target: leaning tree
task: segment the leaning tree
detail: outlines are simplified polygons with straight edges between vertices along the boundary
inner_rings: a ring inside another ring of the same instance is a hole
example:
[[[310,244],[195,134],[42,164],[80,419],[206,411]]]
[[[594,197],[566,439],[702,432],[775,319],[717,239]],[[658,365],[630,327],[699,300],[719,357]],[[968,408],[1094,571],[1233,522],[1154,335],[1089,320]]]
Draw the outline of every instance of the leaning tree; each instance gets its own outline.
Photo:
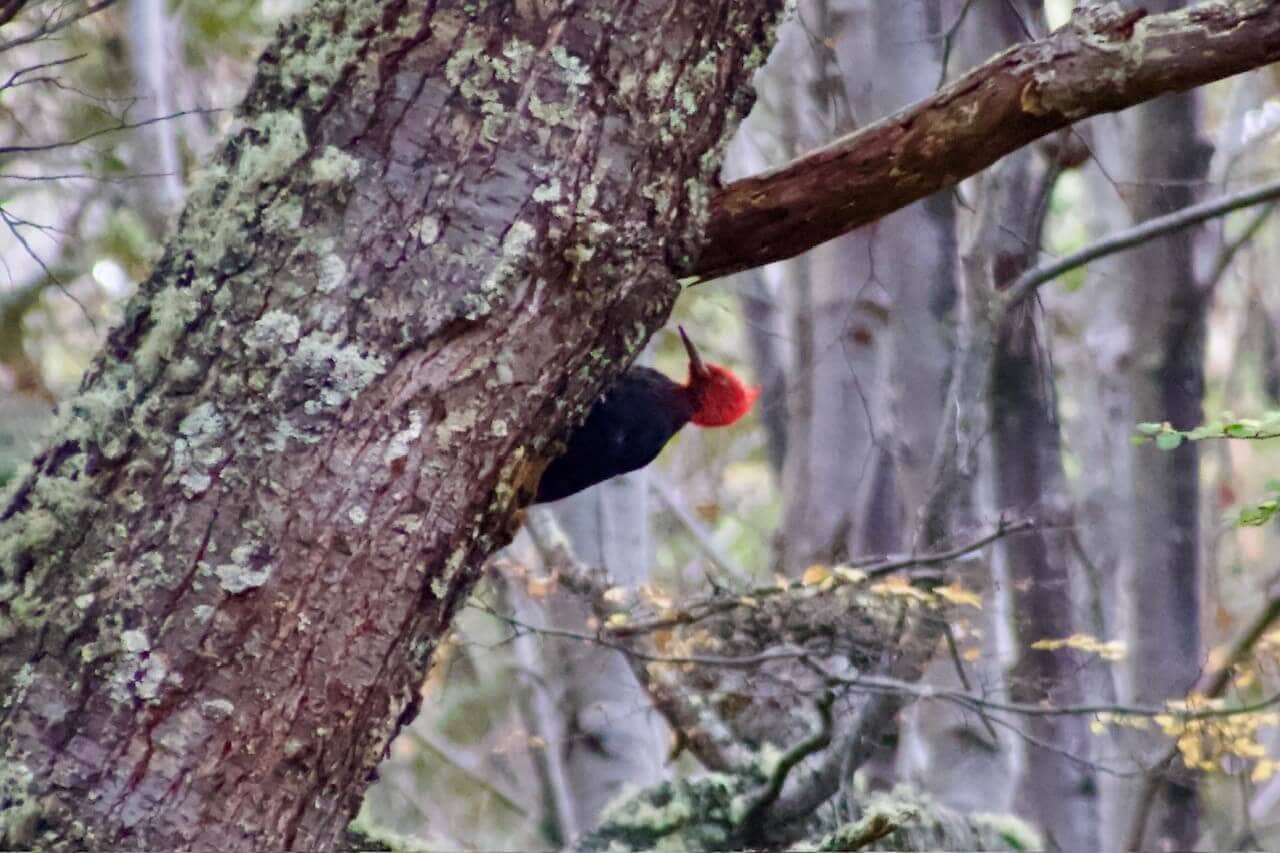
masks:
[[[1012,49],[922,102],[778,173],[719,188],[716,179],[723,144],[750,103],[749,74],[766,57],[783,0],[515,2],[318,2],[282,29],[264,54],[234,130],[200,179],[163,254],[65,407],[49,442],[0,507],[0,838],[7,847],[135,847],[234,850],[332,848],[338,841],[392,735],[411,716],[432,652],[489,553],[504,543],[557,439],[666,318],[684,276],[704,277],[784,257],[953,183],[1036,137],[1083,117],[1251,68],[1280,57],[1280,7],[1251,0],[1207,3],[1180,14],[1144,17],[1094,5],[1050,38]]]

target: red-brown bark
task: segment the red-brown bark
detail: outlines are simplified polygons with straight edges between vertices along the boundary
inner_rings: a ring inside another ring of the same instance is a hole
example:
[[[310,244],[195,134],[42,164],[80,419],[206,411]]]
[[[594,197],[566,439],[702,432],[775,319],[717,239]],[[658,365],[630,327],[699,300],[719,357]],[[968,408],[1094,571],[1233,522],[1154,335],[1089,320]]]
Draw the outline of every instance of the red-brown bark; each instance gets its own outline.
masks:
[[[1124,109],[1166,93],[1181,91],[1280,60],[1280,4],[1258,0],[1215,0],[1171,13],[1145,16],[1109,3],[1094,7],[1045,38],[1012,47],[925,99],[774,171],[733,182],[713,195],[704,251],[682,271],[705,280],[791,257],[961,181],[1034,140],[1089,116]]]
[[[50,443],[0,512],[0,819],[0,846],[234,850],[327,849],[338,841],[397,725],[412,713],[432,649],[508,528],[557,435],[625,364],[667,315],[678,288],[668,268],[693,245],[718,147],[748,103],[749,57],[760,57],[781,0],[571,4],[454,2],[362,4],[323,0],[280,31],[242,108],[243,121],[196,190],[164,255],[92,366]]]

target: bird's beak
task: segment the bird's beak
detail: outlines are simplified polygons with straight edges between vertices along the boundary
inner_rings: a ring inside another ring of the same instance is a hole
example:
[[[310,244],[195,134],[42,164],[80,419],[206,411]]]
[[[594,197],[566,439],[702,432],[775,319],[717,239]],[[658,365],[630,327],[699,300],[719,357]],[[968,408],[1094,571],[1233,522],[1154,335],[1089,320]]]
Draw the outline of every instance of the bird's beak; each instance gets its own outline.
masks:
[[[709,374],[701,359],[698,351],[693,343],[686,334],[682,326],[678,326],[678,330],[689,358],[690,374],[705,378]]]

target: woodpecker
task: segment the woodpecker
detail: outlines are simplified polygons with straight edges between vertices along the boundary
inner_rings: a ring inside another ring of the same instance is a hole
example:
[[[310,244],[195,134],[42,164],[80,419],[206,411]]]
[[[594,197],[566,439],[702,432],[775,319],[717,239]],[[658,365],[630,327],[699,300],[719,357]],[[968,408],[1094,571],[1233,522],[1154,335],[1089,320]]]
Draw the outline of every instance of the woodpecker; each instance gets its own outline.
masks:
[[[703,361],[682,327],[677,327],[689,358],[687,382],[679,384],[658,371],[642,366],[631,366],[592,407],[585,421],[570,435],[564,453],[548,465],[539,484],[534,503],[556,501],[610,478],[644,467],[654,460],[666,443],[688,422],[704,427],[728,426],[749,412],[761,389],[747,386],[727,367]]]

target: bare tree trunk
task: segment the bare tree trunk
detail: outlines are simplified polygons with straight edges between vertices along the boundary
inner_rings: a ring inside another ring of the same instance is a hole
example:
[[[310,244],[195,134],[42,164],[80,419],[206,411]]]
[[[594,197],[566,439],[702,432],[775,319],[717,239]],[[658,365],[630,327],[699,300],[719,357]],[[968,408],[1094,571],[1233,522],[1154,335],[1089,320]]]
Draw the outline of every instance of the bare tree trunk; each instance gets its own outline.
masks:
[[[1037,305],[1024,303],[1005,316],[999,328],[989,402],[992,422],[994,497],[1000,510],[1038,516],[1044,528],[1063,528],[1069,524],[1052,367],[1036,321]],[[1028,645],[1039,639],[1068,637],[1076,631],[1071,595],[1070,530],[1039,529],[1000,543],[1002,586],[1011,597],[1016,636],[1016,657],[1009,673],[1011,698],[1026,703],[1078,704],[1084,699],[1079,682],[1080,663],[1069,649],[1033,650]],[[1097,782],[1089,762],[1091,744],[1086,719],[1078,716],[1028,718],[1025,724],[1030,735],[1019,787],[1020,812],[1034,818],[1055,848],[1066,851],[1099,848]],[[1049,187],[1033,166],[1034,151],[1023,150],[994,167],[1002,173],[1006,212],[999,233],[987,235],[984,242],[995,257],[992,267],[1006,278],[996,284],[1004,287],[1032,262],[1040,243],[1039,226]]]
[[[1182,696],[1195,684],[1202,667],[1201,619],[1199,450],[1193,442],[1168,453],[1149,446],[1132,448],[1133,464],[1127,497],[1132,503],[1132,527],[1121,558],[1119,575],[1129,654],[1124,668],[1126,700],[1149,705]],[[1167,421],[1184,430],[1202,422],[1205,301],[1196,275],[1191,236],[1182,234],[1149,243],[1127,255],[1124,282],[1132,346],[1126,378],[1137,421]],[[1209,156],[1198,129],[1198,99],[1194,93],[1159,99],[1136,109],[1133,151],[1136,180],[1130,197],[1133,220],[1141,221],[1190,204],[1206,174]],[[1161,798],[1151,819],[1148,841],[1165,850],[1193,849],[1199,841],[1198,800],[1195,781],[1188,773],[1161,787]]]
[[[580,829],[594,827],[603,808],[629,786],[645,787],[663,780],[667,730],[621,652],[573,641],[544,642],[541,650],[546,672],[555,674],[556,687],[562,698],[557,707],[566,783],[574,801]],[[641,470],[591,488],[558,504],[555,508],[578,559],[589,566],[606,570],[613,582],[635,589],[649,580],[652,567],[652,546],[649,529],[649,472]],[[581,596],[556,590],[546,599],[546,619],[551,626],[587,633],[590,608]]]
[[[873,230],[864,228],[823,245],[790,266],[792,359],[787,388],[786,453],[782,475],[785,519],[779,541],[782,567],[796,573],[812,563],[838,561],[860,552],[868,535],[865,506],[877,480],[875,473],[881,452],[875,441],[876,413],[879,409],[878,377],[885,326],[885,293],[877,281],[872,252]],[[849,82],[869,79],[872,66],[865,25],[866,5],[860,2],[835,3],[817,2],[810,4],[784,34],[779,50],[792,58],[790,117],[800,150],[817,146],[834,134],[847,115],[860,112],[866,98],[848,89]],[[813,116],[827,116],[826,123],[814,128]],[[808,26],[824,37],[815,39]]]
[[[1194,230],[1159,239],[1094,266],[1085,294],[1089,304],[1086,331],[1096,385],[1085,397],[1078,444],[1085,459],[1107,459],[1106,466],[1087,466],[1086,541],[1102,582],[1101,599],[1115,604],[1108,629],[1126,641],[1129,652],[1118,673],[1117,693],[1122,701],[1154,705],[1182,696],[1194,685],[1202,666],[1198,451],[1193,442],[1170,453],[1130,444],[1134,423],[1169,420],[1178,428],[1201,421],[1205,306],[1193,259]],[[1092,173],[1090,186],[1097,231],[1106,232],[1191,204],[1209,166],[1208,150],[1199,135],[1197,95],[1190,93],[1162,97],[1120,116],[1095,122],[1092,140],[1101,168]],[[1171,785],[1161,786],[1161,798],[1146,826],[1144,849],[1194,849],[1200,839],[1196,783],[1179,770]],[[1126,845],[1135,815],[1137,782],[1114,778],[1103,783],[1104,847]],[[1168,746],[1160,738],[1126,730],[1116,736],[1137,767],[1148,766]],[[1165,8],[1182,4],[1163,2],[1155,5]]]
[[[172,81],[175,68],[169,57],[173,27],[163,0],[131,0],[128,5],[128,30],[131,62],[135,78],[136,96],[142,99],[146,114],[136,117],[140,119],[164,117],[173,113]],[[183,182],[178,153],[175,123],[171,121],[158,121],[138,129],[133,167],[137,174],[146,176],[136,188],[139,200],[135,208],[147,216],[155,235],[162,235],[171,215],[177,212],[182,202]]]
[[[718,145],[749,102],[744,83],[781,3],[580,3],[563,15],[538,4],[348,4],[325,0],[281,29],[242,108],[243,121],[190,199],[175,237],[71,400],[52,441],[0,511],[0,679],[6,686],[0,729],[5,803],[0,832],[5,846],[139,847],[207,850],[324,849],[336,844],[397,724],[410,718],[433,647],[472,585],[483,558],[508,536],[510,514],[537,474],[551,441],[624,365],[666,315],[678,288],[667,266],[694,249]]]

